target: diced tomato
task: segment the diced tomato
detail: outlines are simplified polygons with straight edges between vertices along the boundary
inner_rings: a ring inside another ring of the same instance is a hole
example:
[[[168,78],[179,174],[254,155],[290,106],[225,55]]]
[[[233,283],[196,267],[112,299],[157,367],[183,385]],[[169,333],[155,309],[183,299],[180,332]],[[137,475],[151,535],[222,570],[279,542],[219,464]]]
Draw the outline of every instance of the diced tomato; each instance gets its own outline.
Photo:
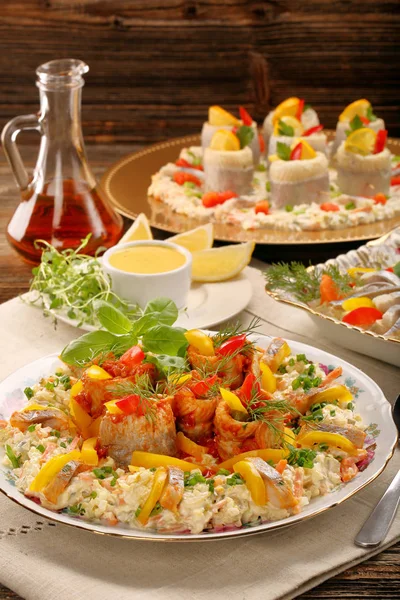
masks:
[[[378,193],[373,197],[375,204],[380,204],[385,205],[387,201],[386,195],[382,193]]]
[[[208,208],[214,207],[225,202],[230,199],[238,196],[235,192],[229,190],[224,192],[214,192],[210,191],[203,195],[202,200],[202,205]]]
[[[175,163],[175,165],[181,167],[190,168],[203,171],[203,166],[201,165],[194,165],[190,163],[184,159],[183,158],[179,158]]]
[[[370,122],[370,120],[366,117],[359,115],[359,117],[363,124],[367,126]]]
[[[323,274],[321,279],[320,286],[320,291],[321,303],[328,303],[342,298],[341,294],[332,278],[328,274]]]
[[[394,268],[393,267],[389,267],[389,268],[384,269],[389,272],[394,272]]]
[[[341,478],[343,482],[348,482],[356,476],[358,472],[358,468],[355,462],[355,457],[346,457],[341,461],[340,466],[340,470]]]
[[[400,185],[400,176],[395,176],[391,178],[391,186],[396,186]]]
[[[144,407],[145,400],[140,398],[140,396],[135,394],[131,394],[123,398],[114,404],[125,414],[128,415],[132,414],[136,414],[139,416],[143,416],[145,413],[145,405]]]
[[[249,113],[248,112],[244,107],[240,106],[239,108],[240,118],[242,120],[243,124],[247,126],[251,126],[253,122],[253,120]]]
[[[189,386],[194,395],[198,397],[202,397],[206,395],[212,386],[217,382],[218,376],[215,374],[202,381],[197,381]]]
[[[304,109],[305,101],[304,99],[300,99],[299,102],[298,108],[295,117],[300,121],[301,121],[301,117]]]
[[[240,395],[242,400],[245,400],[246,403],[250,401],[254,395],[254,392],[259,393],[261,390],[260,385],[257,381],[256,376],[252,373],[248,373],[244,380],[244,381],[240,389]]]
[[[306,137],[319,132],[323,130],[324,126],[321,124],[316,126],[315,126],[308,129],[302,133],[302,137]]]
[[[326,202],[320,205],[320,209],[326,212],[336,212],[340,210],[340,206],[334,203]]]
[[[243,348],[246,342],[246,334],[242,334],[233,337],[222,343],[220,347],[216,350],[219,355],[226,356],[230,355]]]
[[[202,185],[201,184],[201,181],[195,176],[189,173],[184,172],[182,171],[174,172],[173,179],[177,184],[182,185],[187,182],[191,182],[198,186]]]
[[[260,150],[260,152],[263,153],[265,152],[265,143],[263,135],[261,133],[258,135]]]
[[[342,320],[343,322],[351,325],[362,326],[368,326],[373,324],[378,320],[382,318],[383,314],[375,308],[371,307],[360,307],[351,311],[344,316]]]
[[[301,159],[302,151],[302,144],[300,141],[293,149],[291,152],[290,156],[290,160],[299,160]]]
[[[256,214],[260,213],[269,214],[269,203],[266,199],[265,201],[261,201],[256,204],[255,207],[255,212]]]
[[[385,148],[386,141],[388,132],[386,131],[388,130],[381,130],[377,133],[374,150],[374,154],[376,154],[382,152]]]
[[[119,360],[121,362],[125,365],[131,367],[139,364],[143,362],[145,355],[141,347],[136,345],[127,350],[121,357]]]

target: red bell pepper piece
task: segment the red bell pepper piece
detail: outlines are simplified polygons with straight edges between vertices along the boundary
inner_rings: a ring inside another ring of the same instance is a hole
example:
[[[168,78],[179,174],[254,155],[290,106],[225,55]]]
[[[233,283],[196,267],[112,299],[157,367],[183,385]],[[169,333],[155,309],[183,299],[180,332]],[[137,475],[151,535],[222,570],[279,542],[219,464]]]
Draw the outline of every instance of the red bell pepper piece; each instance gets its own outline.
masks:
[[[141,348],[141,347],[136,345],[130,348],[120,357],[119,361],[125,365],[130,367],[138,365],[142,363],[145,358],[145,354]]]
[[[258,135],[260,150],[260,152],[263,153],[265,152],[265,143],[263,135],[261,133]]]
[[[302,149],[302,142],[299,142],[293,149],[291,152],[290,156],[290,160],[299,160],[301,159]]]
[[[326,202],[320,205],[320,209],[326,212],[335,212],[340,210],[340,208],[338,204]]]
[[[189,173],[179,171],[174,173],[173,178],[173,179],[177,184],[182,185],[186,182],[191,182],[198,186],[199,186],[201,185],[201,181],[195,176]]]
[[[232,354],[243,348],[246,342],[246,334],[240,334],[229,339],[221,344],[221,346],[217,349],[217,353],[223,356],[227,356]]]
[[[260,213],[269,214],[269,203],[266,199],[265,201],[261,201],[256,204],[255,207],[255,212],[256,214]]]
[[[384,269],[389,272],[393,272],[392,273],[394,272],[394,268],[393,267],[389,267],[389,268]]]
[[[194,169],[203,171],[203,166],[201,165],[194,165],[190,163],[184,159],[183,158],[179,158],[175,163],[175,165],[181,167]]]
[[[138,416],[142,416],[146,413],[145,404],[145,400],[140,397],[140,396],[135,394],[131,394],[123,398],[114,404],[125,414],[128,415],[133,414],[137,414]]]
[[[348,313],[343,317],[342,321],[348,324],[358,326],[368,326],[373,324],[378,320],[382,318],[383,314],[375,308],[371,307],[360,307]]]
[[[202,196],[202,205],[208,208],[218,206],[216,205],[222,204],[226,201],[235,197],[238,195],[232,191],[229,190],[224,192],[208,192]]]
[[[260,393],[261,389],[260,385],[253,373],[249,373],[245,378],[242,385],[240,389],[241,398],[247,403],[254,398],[255,395]]]
[[[244,107],[240,106],[239,108],[240,118],[242,120],[243,124],[247,126],[251,126],[253,122],[253,120],[249,113],[248,112]]]
[[[386,141],[388,132],[386,131],[388,130],[381,130],[377,132],[376,142],[375,140],[374,154],[376,154],[382,152],[385,148]]]
[[[382,193],[378,193],[373,197],[375,204],[380,204],[385,205],[387,201],[386,195]]]
[[[299,102],[298,108],[295,117],[300,121],[301,121],[301,117],[304,109],[305,101],[304,99],[300,99]]]
[[[323,274],[321,279],[320,286],[320,290],[321,304],[327,303],[341,299],[343,297],[341,294],[332,278],[328,274]]]
[[[190,385],[191,390],[195,396],[200,397],[206,396],[212,386],[217,382],[218,376],[215,374],[202,381],[197,381]]]
[[[400,176],[395,176],[391,178],[391,186],[396,186],[400,185]]]
[[[306,137],[319,132],[323,130],[324,127],[321,123],[320,125],[314,126],[303,132],[302,137]]]
[[[367,126],[368,124],[369,126],[370,120],[368,118],[363,116],[359,115],[359,117],[362,123]]]

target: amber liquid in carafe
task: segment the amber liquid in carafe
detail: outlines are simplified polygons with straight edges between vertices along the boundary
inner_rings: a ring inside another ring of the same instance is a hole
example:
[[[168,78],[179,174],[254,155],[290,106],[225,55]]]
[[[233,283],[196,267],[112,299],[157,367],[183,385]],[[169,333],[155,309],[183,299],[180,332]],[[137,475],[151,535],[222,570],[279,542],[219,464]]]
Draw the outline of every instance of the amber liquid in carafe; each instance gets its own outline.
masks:
[[[85,183],[72,180],[63,181],[53,181],[45,185],[42,193],[33,192],[27,200],[23,198],[7,228],[7,237],[9,241],[25,260],[36,263],[40,261],[42,247],[35,248],[35,240],[45,240],[59,250],[78,247],[83,239],[91,232],[91,236],[87,245],[82,252],[93,255],[100,246],[110,247],[116,244],[120,236],[122,227],[120,220],[102,199],[101,194],[95,189],[89,189]]]

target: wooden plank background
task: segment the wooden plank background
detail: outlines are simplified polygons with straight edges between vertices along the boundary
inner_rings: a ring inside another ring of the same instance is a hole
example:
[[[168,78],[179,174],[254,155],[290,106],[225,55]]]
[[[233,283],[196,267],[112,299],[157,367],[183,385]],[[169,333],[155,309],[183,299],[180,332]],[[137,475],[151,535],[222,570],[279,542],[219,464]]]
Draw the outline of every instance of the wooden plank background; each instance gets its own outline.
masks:
[[[378,113],[384,117],[391,135],[400,135],[398,66],[400,51],[400,4],[398,0],[282,0],[256,1],[234,0],[0,0],[0,126],[15,115],[38,110],[38,95],[35,86],[35,68],[45,61],[63,57],[81,58],[91,66],[84,92],[84,132],[87,140],[105,143],[116,141],[146,143],[197,131],[205,119],[208,104],[222,104],[230,110],[244,104],[259,122],[264,118],[269,109],[290,95],[299,95],[315,106],[325,126],[334,127],[339,113],[350,101],[362,97],[369,98]]]

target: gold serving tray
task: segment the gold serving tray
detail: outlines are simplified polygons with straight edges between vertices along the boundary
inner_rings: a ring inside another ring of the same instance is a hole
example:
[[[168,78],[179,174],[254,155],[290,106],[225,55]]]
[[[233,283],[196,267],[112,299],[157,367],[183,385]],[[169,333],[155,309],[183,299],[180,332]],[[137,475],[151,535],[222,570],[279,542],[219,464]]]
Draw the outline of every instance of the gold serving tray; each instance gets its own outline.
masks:
[[[140,212],[145,213],[153,227],[169,232],[180,233],[203,224],[204,220],[177,214],[165,204],[148,198],[147,191],[153,175],[164,165],[177,159],[182,148],[192,145],[200,145],[200,135],[191,135],[155,144],[121,159],[106,171],[101,181],[102,187],[119,213],[134,220]],[[235,242],[254,241],[258,244],[276,245],[323,244],[350,242],[376,239],[400,224],[400,216],[383,221],[336,230],[294,232],[264,229],[245,231],[240,226],[217,222],[214,225],[215,240]],[[400,139],[389,138],[387,146],[393,153],[400,154]],[[334,132],[328,131],[328,139],[332,139]]]

